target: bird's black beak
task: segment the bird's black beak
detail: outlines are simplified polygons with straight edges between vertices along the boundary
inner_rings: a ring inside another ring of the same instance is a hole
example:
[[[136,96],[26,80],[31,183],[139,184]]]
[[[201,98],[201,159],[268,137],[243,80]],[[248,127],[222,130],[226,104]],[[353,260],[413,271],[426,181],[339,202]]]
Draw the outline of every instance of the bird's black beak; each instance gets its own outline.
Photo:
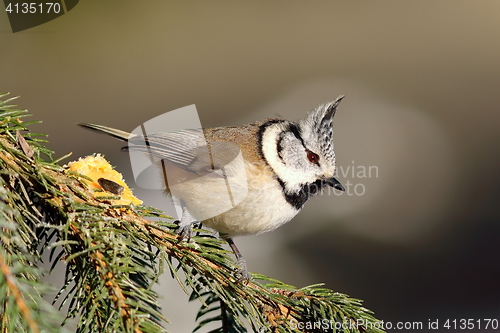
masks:
[[[345,189],[344,187],[336,178],[332,177],[326,180],[326,184],[327,184],[332,187],[340,191],[345,191]]]

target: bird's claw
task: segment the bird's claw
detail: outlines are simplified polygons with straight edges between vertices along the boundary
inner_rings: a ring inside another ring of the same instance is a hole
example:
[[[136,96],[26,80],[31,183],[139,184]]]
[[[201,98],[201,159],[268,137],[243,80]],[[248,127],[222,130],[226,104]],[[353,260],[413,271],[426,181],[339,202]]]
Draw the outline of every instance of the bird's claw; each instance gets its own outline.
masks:
[[[178,227],[175,231],[179,236],[179,242],[186,240],[187,242],[191,241],[193,235],[192,226],[194,224],[199,223],[191,217],[186,207],[185,206],[181,208],[183,212],[180,220],[176,220],[175,222],[178,226]]]
[[[175,231],[176,234],[179,235],[179,242],[182,241],[187,241],[189,242],[191,240],[193,233],[191,224],[187,225],[181,225],[183,224],[179,222],[181,221],[174,221],[178,224],[178,228]]]
[[[248,271],[247,265],[245,260],[241,257],[238,261],[239,268],[234,269],[234,275],[237,280],[242,283],[247,284],[252,278],[251,274]]]

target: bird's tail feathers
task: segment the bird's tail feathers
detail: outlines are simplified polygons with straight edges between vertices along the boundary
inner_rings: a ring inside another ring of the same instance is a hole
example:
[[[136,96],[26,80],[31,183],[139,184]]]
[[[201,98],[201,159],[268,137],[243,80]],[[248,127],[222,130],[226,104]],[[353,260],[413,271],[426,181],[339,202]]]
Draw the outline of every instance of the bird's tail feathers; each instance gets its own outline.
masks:
[[[123,141],[127,142],[132,137],[136,136],[128,132],[120,130],[105,126],[95,124],[87,123],[79,123],[78,125],[98,132],[106,134]]]

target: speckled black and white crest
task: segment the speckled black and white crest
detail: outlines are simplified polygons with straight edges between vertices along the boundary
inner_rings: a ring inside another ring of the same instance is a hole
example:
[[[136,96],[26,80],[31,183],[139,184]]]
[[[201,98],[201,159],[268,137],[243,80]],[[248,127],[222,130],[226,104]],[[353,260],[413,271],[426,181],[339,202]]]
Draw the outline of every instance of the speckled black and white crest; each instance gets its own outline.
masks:
[[[337,109],[338,105],[345,96],[339,96],[335,101],[329,102],[321,105],[309,113],[307,117],[302,123],[306,126],[301,126],[302,134],[306,141],[315,142],[319,151],[321,151],[323,157],[332,163],[335,163],[335,156],[333,144],[333,118]]]

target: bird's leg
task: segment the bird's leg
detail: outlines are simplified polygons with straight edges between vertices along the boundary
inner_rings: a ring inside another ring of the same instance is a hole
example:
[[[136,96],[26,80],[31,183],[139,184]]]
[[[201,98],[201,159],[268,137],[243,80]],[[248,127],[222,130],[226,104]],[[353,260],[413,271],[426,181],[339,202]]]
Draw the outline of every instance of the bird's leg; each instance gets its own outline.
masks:
[[[251,276],[248,271],[248,267],[247,266],[246,261],[237,247],[233,240],[228,236],[224,234],[221,234],[221,237],[228,243],[235,255],[237,260],[237,262],[240,267],[236,272],[236,275],[237,279],[243,282],[247,282],[251,280]]]
[[[187,209],[183,204],[182,209],[182,216],[180,220],[178,220],[178,229],[176,229],[176,233],[180,236],[180,241],[185,240],[190,241],[192,236],[192,225],[196,223],[197,223],[197,221],[193,219],[187,210]]]

